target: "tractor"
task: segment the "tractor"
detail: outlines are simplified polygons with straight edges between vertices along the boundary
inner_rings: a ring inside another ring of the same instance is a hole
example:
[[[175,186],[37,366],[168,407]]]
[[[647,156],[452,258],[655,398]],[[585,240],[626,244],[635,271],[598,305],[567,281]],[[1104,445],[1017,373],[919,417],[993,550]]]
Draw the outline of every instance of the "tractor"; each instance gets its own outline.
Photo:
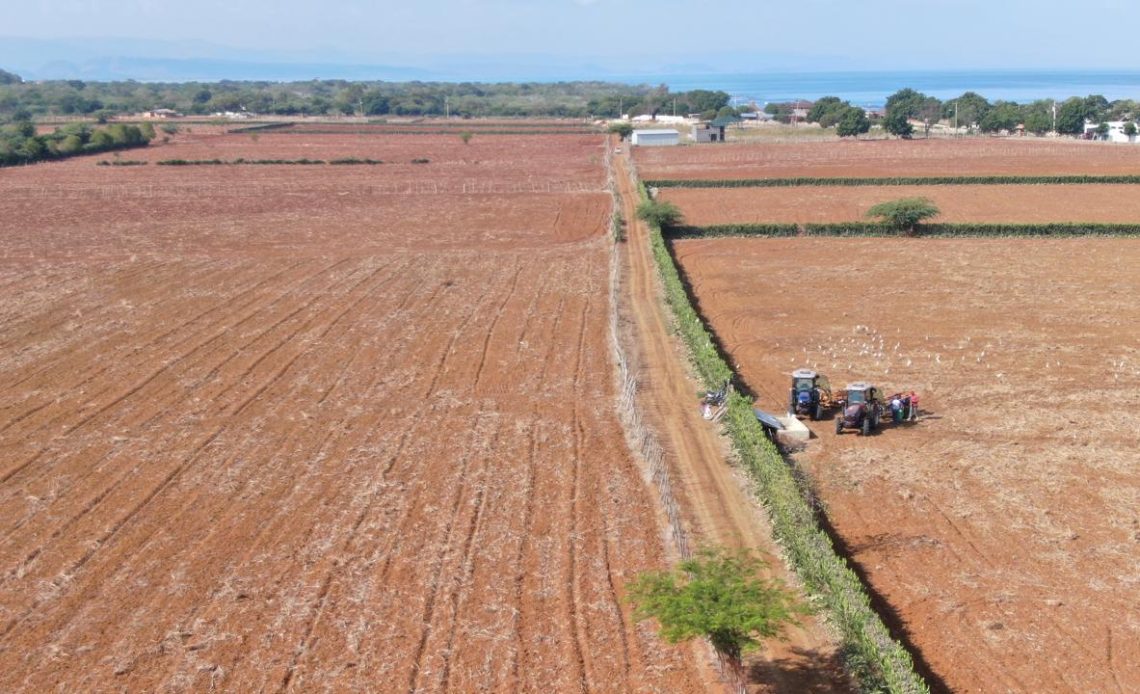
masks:
[[[878,428],[885,406],[882,391],[878,388],[866,382],[855,382],[847,386],[845,396],[837,402],[841,409],[840,415],[836,419],[836,435],[842,434],[844,429],[855,429],[865,436]]]
[[[827,377],[809,369],[803,368],[795,370],[792,374],[792,383],[789,396],[788,407],[789,413],[793,415],[806,415],[813,421],[822,419],[826,411],[833,407],[835,403],[832,398],[832,392]]]

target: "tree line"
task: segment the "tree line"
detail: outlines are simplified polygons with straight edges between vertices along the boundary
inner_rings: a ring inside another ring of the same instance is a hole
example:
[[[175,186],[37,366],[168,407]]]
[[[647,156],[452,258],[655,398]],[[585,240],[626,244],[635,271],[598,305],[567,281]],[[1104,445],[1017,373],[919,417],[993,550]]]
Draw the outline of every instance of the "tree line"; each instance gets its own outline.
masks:
[[[118,123],[100,127],[93,127],[85,123],[77,123],[58,128],[52,133],[38,134],[35,125],[26,119],[0,126],[0,166],[8,166],[34,163],[38,161],[145,146],[156,136],[151,124],[134,125]]]
[[[144,83],[133,81],[95,82],[76,80],[25,81],[13,73],[0,70],[0,118],[20,120],[32,117],[73,116],[108,117],[163,108],[190,115],[208,115],[220,112],[246,112],[284,116],[312,115],[407,116],[618,118],[621,114],[714,113],[728,104],[730,96],[722,91],[698,90],[672,93],[666,85],[632,85],[594,81],[546,83],[460,83],[317,80],[297,82],[239,81],[168,83]]]
[[[1066,135],[1084,135],[1086,123],[1098,123],[1097,133],[1106,134],[1108,121],[1123,121],[1125,134],[1134,135],[1138,132],[1134,119],[1140,116],[1140,104],[1130,99],[1110,101],[1101,95],[1076,96],[1060,101],[1042,99],[1024,104],[1000,100],[993,102],[974,92],[968,91],[953,99],[941,100],[910,88],[903,88],[887,98],[884,114],[875,117],[888,133],[905,138],[913,137],[917,122],[927,136],[935,124],[944,123],[969,131],[989,134],[1014,131],[1020,127],[1033,134],[1040,135],[1053,131]],[[803,119],[827,127],[835,126],[840,136],[856,135],[869,130],[871,119],[864,123],[855,112],[863,110],[832,95],[813,102]],[[792,104],[769,104],[766,110],[783,120],[790,119],[793,110]]]

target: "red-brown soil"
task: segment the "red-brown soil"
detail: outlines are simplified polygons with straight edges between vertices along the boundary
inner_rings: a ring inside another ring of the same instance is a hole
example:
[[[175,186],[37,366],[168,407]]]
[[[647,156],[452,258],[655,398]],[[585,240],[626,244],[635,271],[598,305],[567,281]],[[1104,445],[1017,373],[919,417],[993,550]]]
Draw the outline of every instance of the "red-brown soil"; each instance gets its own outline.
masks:
[[[776,223],[811,223],[865,221],[866,212],[876,204],[908,197],[927,197],[942,211],[932,222],[985,223],[1042,223],[1065,222],[1105,223],[1140,223],[1140,187],[1133,185],[988,185],[851,187],[829,186],[824,187],[696,189],[664,188],[659,193],[661,199],[673,202],[681,209],[686,223],[700,226],[718,224],[761,222]]]
[[[639,176],[644,179],[725,179],[807,177],[861,177],[1007,175],[1140,174],[1140,147],[1115,144],[1031,138],[965,138],[957,140],[935,139],[776,143],[732,143],[675,147],[634,147]]]
[[[767,561],[772,578],[795,582],[783,565],[769,525],[741,471],[726,464],[730,446],[717,425],[700,417],[694,395],[699,389],[683,357],[685,349],[673,333],[661,293],[645,224],[636,219],[637,194],[630,182],[623,157],[615,157],[616,180],[623,202],[625,219],[630,220],[628,242],[622,246],[629,265],[624,288],[635,345],[629,351],[638,374],[639,400],[650,427],[655,430],[669,468],[673,491],[685,521],[684,528],[693,546],[714,545],[752,550]],[[771,641],[747,659],[749,692],[834,692],[851,691],[834,638],[820,619],[808,616],[801,624],[788,628],[780,641]]]
[[[674,249],[712,326],[764,409],[782,409],[792,368],[809,365],[828,375],[837,388],[857,378],[920,393],[923,414],[915,425],[886,429],[874,436],[836,435],[831,421],[809,423],[816,435],[796,457],[816,482],[830,520],[875,591],[885,597],[934,671],[952,691],[1137,691],[1140,685],[1140,456],[1140,355],[1137,343],[1140,243],[1133,240],[896,240],[821,239],[726,239],[677,242]]]
[[[582,691],[696,691],[707,681],[691,649],[667,647],[630,615],[623,588],[639,570],[664,567],[667,552],[652,492],[628,449],[614,410],[613,368],[608,355],[608,196],[604,191],[603,138],[473,138],[470,146],[426,137],[359,138],[217,136],[207,141],[191,134],[170,145],[124,154],[125,158],[337,157],[430,158],[423,169],[387,167],[96,167],[91,157],[0,172],[0,451],[0,690],[11,692],[131,690]]]

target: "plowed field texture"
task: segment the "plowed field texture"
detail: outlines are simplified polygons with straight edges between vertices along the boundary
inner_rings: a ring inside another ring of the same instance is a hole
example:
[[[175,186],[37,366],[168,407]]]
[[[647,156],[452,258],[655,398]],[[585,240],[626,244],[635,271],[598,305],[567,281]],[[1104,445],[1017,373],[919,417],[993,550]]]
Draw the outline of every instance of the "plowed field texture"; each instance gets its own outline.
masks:
[[[639,176],[644,179],[728,179],[810,177],[892,177],[998,175],[1099,175],[1140,173],[1140,147],[1069,140],[1047,140],[1031,138],[972,138],[957,140],[935,139],[776,143],[731,143],[677,147],[634,147]]]
[[[192,131],[122,158],[372,158],[386,162],[376,166],[290,166],[98,167],[90,156],[0,172],[0,691],[694,691],[703,687],[704,670],[689,650],[666,647],[630,617],[623,586],[640,570],[665,566],[666,547],[651,489],[628,449],[616,415],[608,338],[609,195],[606,188],[601,135],[487,136],[399,135],[199,134]]]
[[[1128,692],[1140,690],[1140,336],[1140,241],[1120,239],[796,239],[682,240],[673,247],[703,312],[764,410],[784,410],[793,368],[816,367],[839,389],[852,380],[868,379],[887,391],[917,390],[922,414],[914,425],[888,426],[874,436],[835,435],[834,421],[808,422],[815,436],[794,459],[808,470],[841,543],[900,622],[932,671],[950,690],[965,692]]]
[[[939,208],[940,214],[930,221],[949,223],[978,223],[1045,224],[1062,222],[1085,223],[1140,223],[1140,185],[1068,184],[1063,185],[948,185],[926,186],[809,186],[785,188],[662,188],[658,196],[679,206],[686,224],[698,226],[739,223],[816,223],[866,221],[866,212],[874,205],[906,197],[927,197]]]

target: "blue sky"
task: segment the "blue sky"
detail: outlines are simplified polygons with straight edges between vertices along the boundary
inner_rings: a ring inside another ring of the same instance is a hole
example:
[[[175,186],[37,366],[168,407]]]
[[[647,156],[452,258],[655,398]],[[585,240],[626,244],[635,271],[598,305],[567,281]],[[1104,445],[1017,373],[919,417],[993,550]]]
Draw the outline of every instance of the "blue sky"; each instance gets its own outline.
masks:
[[[1078,4],[1048,0],[781,0],[725,0],[703,4],[687,0],[415,0],[405,2],[221,0],[164,3],[158,0],[38,0],[6,6],[0,35],[48,39],[79,37],[128,37],[166,41],[203,41],[255,54],[331,62],[374,61],[422,67],[446,60],[530,56],[562,63],[629,66],[632,71],[684,70],[686,66],[714,66],[724,71],[803,68],[811,70],[1008,68],[1095,68],[1134,69],[1135,9],[1123,0],[1087,0]],[[204,50],[200,44],[184,44],[173,57],[198,58]]]

